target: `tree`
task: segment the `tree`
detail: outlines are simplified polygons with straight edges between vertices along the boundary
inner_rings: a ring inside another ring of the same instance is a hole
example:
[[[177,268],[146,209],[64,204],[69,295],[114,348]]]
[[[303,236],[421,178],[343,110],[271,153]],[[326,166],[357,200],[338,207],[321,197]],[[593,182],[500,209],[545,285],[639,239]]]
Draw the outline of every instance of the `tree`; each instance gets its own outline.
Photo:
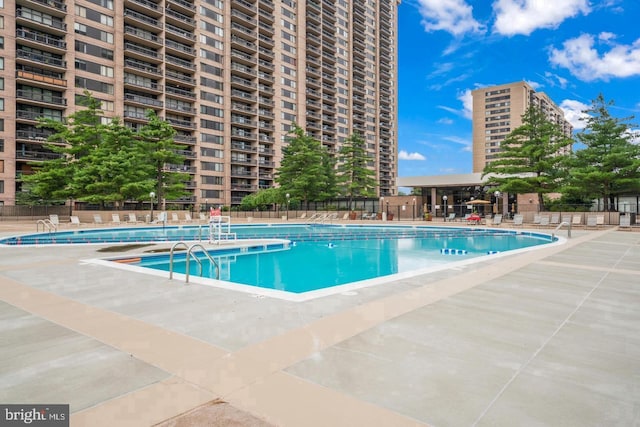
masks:
[[[101,123],[100,101],[93,98],[89,92],[85,92],[85,96],[79,104],[87,108],[78,110],[69,116],[65,122],[41,118],[37,127],[53,130],[46,145],[53,153],[60,154],[59,158],[42,163],[33,165],[35,173],[31,175],[25,175],[23,179],[25,186],[35,197],[45,200],[57,200],[71,198],[77,199],[83,195],[83,189],[73,184],[74,176],[79,165],[78,161],[89,154],[99,146],[105,128]]]
[[[374,197],[377,184],[375,177],[375,172],[367,167],[368,159],[366,151],[366,142],[358,133],[354,133],[347,138],[340,149],[338,159],[338,181],[342,188],[342,193],[349,198],[348,207],[350,209],[354,197]]]
[[[150,109],[145,112],[149,122],[143,126],[137,136],[148,159],[147,166],[149,173],[149,180],[146,185],[141,185],[138,189],[138,198],[144,200],[153,189],[158,200],[179,198],[188,194],[185,190],[184,182],[188,181],[190,175],[180,171],[187,171],[183,165],[185,157],[180,151],[180,146],[174,142],[175,130],[169,123],[159,118],[154,110]]]
[[[531,106],[522,117],[523,124],[510,133],[502,142],[496,159],[487,164],[483,171],[483,178],[491,173],[490,182],[497,185],[500,191],[512,193],[537,193],[539,205],[543,208],[544,204],[543,195],[552,192],[557,191],[561,184],[561,179],[565,174],[563,170],[565,158],[561,153],[563,149],[572,145],[572,139],[566,135],[558,125],[550,121],[539,107]]]
[[[336,172],[330,165],[327,151],[320,142],[305,134],[304,130],[294,124],[288,139],[288,145],[283,148],[283,158],[276,174],[276,181],[285,193],[289,193],[292,198],[306,202],[318,200],[323,200],[335,193],[335,177],[331,176]]]
[[[606,101],[601,93],[592,103],[591,108],[583,112],[588,115],[585,128],[577,136],[578,140],[584,144],[585,148],[576,151],[570,162],[571,170],[570,179],[566,191],[584,195],[589,198],[602,198],[605,204],[605,210],[609,211],[615,209],[615,197],[627,193],[637,193],[640,189],[640,146],[632,143],[631,125],[628,123],[633,117],[619,119],[611,116],[608,107],[614,105],[613,101]]]

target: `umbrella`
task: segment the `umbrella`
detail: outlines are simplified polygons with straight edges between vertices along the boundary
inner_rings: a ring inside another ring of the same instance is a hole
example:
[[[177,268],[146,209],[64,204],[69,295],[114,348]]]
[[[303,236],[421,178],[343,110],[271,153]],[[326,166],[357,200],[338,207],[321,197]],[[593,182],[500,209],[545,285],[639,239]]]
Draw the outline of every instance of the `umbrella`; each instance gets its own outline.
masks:
[[[488,204],[492,203],[491,202],[486,200],[476,199],[477,200],[472,200],[468,202],[466,202],[466,204],[471,205]]]

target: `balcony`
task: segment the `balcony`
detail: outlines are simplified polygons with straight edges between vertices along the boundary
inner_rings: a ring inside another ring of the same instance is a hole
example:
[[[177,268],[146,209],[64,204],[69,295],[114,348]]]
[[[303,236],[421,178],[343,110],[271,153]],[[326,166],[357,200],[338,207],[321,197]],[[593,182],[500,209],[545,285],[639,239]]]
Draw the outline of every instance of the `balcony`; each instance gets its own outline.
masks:
[[[181,84],[187,84],[191,86],[196,86],[196,79],[188,75],[170,70],[166,70],[165,75],[166,80],[172,80],[180,83]]]
[[[173,25],[166,23],[165,28],[167,34],[179,37],[190,42],[196,41],[196,37],[193,32],[188,31]]]
[[[241,99],[247,101],[255,101],[257,97],[249,93],[238,90],[236,90],[232,89],[231,94],[232,98],[236,98]]]
[[[257,20],[254,18],[246,14],[232,8],[231,13],[231,18],[232,22],[239,22],[250,26],[251,28],[255,28],[257,24]]]
[[[41,11],[53,15],[51,16],[63,17],[67,14],[67,7],[64,3],[64,1],[58,0],[27,0],[22,2],[32,9]]]
[[[166,93],[172,96],[182,97],[191,99],[195,99],[196,98],[196,94],[194,92],[186,90],[176,87],[168,85],[167,85],[165,89]]]
[[[140,58],[144,60],[149,60],[153,61],[157,63],[161,63],[163,59],[163,55],[152,49],[147,48],[131,43],[125,42],[124,47],[125,52],[131,57],[136,57]]]
[[[60,115],[56,115],[49,113],[45,114],[41,112],[37,111],[21,109],[19,104],[16,111],[16,120],[21,121],[30,121],[37,122],[40,118],[53,120],[61,123],[64,122],[64,118]]]
[[[231,42],[232,48],[239,49],[246,52],[251,53],[255,53],[257,47],[255,43],[246,40],[236,35],[232,35]]]
[[[167,5],[172,9],[187,15],[191,15],[195,14],[196,10],[196,6],[191,2],[186,0],[167,0]]]
[[[173,10],[169,8],[165,8],[165,22],[191,30],[195,28],[196,24],[195,20],[189,16],[183,14]]]
[[[145,14],[158,18],[162,16],[162,11],[158,4],[152,1],[148,0],[124,0],[125,7],[126,7],[139,12]]]
[[[184,114],[195,115],[197,114],[197,110],[190,104],[182,104],[174,102],[170,101],[172,100],[167,100],[166,107],[167,108],[165,109]]]
[[[140,104],[145,106],[149,106],[159,108],[163,108],[163,102],[157,99],[129,93],[124,93],[125,102],[129,103]]]
[[[129,68],[142,73],[148,74],[154,76],[162,76],[162,70],[156,66],[152,64],[131,59],[125,59],[125,69]]]
[[[171,40],[166,40],[165,45],[167,51],[171,51],[171,53],[179,55],[183,55],[194,59],[197,55],[197,50],[187,45]]]
[[[23,50],[16,50],[16,58],[19,60],[24,60],[36,63],[42,66],[42,65],[66,70],[67,63],[62,58],[58,58],[53,56],[42,53],[34,52]]]
[[[133,110],[129,110],[125,108],[123,116],[127,119],[142,122],[148,122],[149,120],[147,117],[145,112],[141,111]]]
[[[124,11],[125,22],[132,22],[136,24],[134,26],[144,28],[150,31],[157,30],[160,24],[158,20],[149,16],[135,11],[131,9],[126,8]]]
[[[162,93],[164,89],[163,85],[160,85],[155,82],[150,82],[143,79],[137,79],[131,76],[125,76],[124,81],[125,87],[129,87],[140,88],[155,92]]]
[[[174,141],[178,143],[189,145],[195,145],[198,139],[194,136],[179,133],[174,136]]]
[[[253,153],[254,153],[258,150],[256,148],[242,142],[233,142],[232,140],[231,145],[231,150],[248,152]]]
[[[57,159],[62,158],[65,154],[57,153],[40,151],[24,150],[16,150],[16,161],[29,161],[27,162],[35,161],[48,161]]]
[[[65,98],[59,95],[54,95],[50,93],[46,93],[34,92],[22,89],[18,89],[16,92],[16,99],[21,100],[31,101],[39,104],[43,104],[54,105],[63,107],[67,105],[67,102]]]
[[[52,73],[45,70],[35,69],[26,70],[24,69],[16,70],[16,78],[19,83],[26,83],[30,85],[41,87],[67,87],[67,81],[61,78],[62,73]]]
[[[25,24],[31,27],[34,27],[42,31],[59,35],[65,35],[67,30],[67,25],[59,18],[47,14],[43,14],[39,16],[35,16],[21,8],[16,8],[16,24],[21,25]]]
[[[256,10],[256,4],[245,0],[231,0],[231,5],[234,10],[238,10],[248,14],[255,14]]]
[[[16,29],[16,38],[24,42],[25,45],[29,45],[33,47],[42,48],[43,45],[58,50],[62,53],[66,52],[67,43],[65,42],[63,38],[54,36],[29,29]]]
[[[188,120],[184,120],[175,118],[168,118],[168,116],[165,120],[173,126],[176,127],[191,129],[196,129],[196,125],[195,123]]]
[[[171,64],[188,70],[195,71],[196,69],[196,64],[193,63],[170,55],[166,55],[165,57],[167,65]]]
[[[163,45],[163,39],[155,34],[151,32],[128,25],[125,25],[124,31],[125,35],[125,39],[135,38],[138,42],[142,42],[144,44],[150,44],[158,47]]]
[[[28,129],[16,129],[16,140],[42,143],[47,142],[48,138],[52,135],[52,132],[33,128]]]
[[[256,138],[256,134],[251,132],[249,132],[244,129],[236,128],[237,127],[232,127],[231,135],[235,138],[238,138],[247,140],[255,140]]]

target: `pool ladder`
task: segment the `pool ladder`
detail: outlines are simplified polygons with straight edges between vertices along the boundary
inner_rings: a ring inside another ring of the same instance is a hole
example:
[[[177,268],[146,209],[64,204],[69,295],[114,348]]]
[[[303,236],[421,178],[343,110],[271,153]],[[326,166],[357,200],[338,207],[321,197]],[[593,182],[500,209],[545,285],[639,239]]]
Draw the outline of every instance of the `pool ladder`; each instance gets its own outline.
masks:
[[[219,279],[220,275],[220,268],[218,264],[215,260],[206,250],[201,244],[197,243],[190,246],[188,246],[185,242],[181,241],[176,243],[171,247],[170,254],[169,279],[172,280],[173,278],[173,257],[175,249],[179,246],[183,246],[187,251],[186,257],[185,274],[185,283],[189,283],[189,274],[190,270],[189,266],[190,260],[192,256],[199,265],[199,274],[201,278],[202,276],[203,267],[201,261],[192,251],[197,248],[201,249],[208,259],[212,265],[215,265],[216,269],[216,279]]]
[[[572,226],[571,222],[561,222],[554,230],[552,233],[551,239],[553,240],[555,237],[556,232],[564,225],[568,226],[567,227],[567,237],[570,238],[571,238],[571,230]]]
[[[38,220],[37,223],[37,232],[41,231],[40,230],[40,225],[42,225],[42,231],[48,231],[49,233],[58,231],[57,230],[57,226],[53,222],[48,219],[44,219],[42,220]]]

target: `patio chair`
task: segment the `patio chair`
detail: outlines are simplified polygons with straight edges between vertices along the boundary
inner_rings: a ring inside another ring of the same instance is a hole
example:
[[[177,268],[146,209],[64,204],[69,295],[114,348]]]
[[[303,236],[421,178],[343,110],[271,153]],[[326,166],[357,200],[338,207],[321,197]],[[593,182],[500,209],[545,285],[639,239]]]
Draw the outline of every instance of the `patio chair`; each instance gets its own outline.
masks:
[[[82,225],[78,216],[70,216],[70,226],[76,226],[80,227]]]
[[[372,220],[376,218],[376,213],[371,212],[371,213],[366,212],[362,214],[361,219],[366,220]]]
[[[556,225],[560,223],[560,215],[559,213],[555,213],[551,215],[550,224],[552,225]]]
[[[582,226],[582,215],[573,215],[572,218],[571,222],[572,226]]]
[[[179,223],[180,222],[178,214],[176,212],[172,212],[171,215],[171,222],[175,223]]]
[[[516,226],[522,226],[523,224],[523,220],[524,218],[522,214],[515,214],[513,218],[514,220],[513,225]]]
[[[541,215],[539,214],[534,214],[533,220],[533,224],[534,226],[538,226],[540,223],[541,219]]]
[[[493,219],[492,224],[495,226],[499,226],[502,224],[502,220],[503,216],[502,214],[496,214]]]
[[[543,227],[548,227],[550,224],[550,217],[547,215],[542,215],[541,214],[540,219],[538,226]]]
[[[207,218],[205,213],[201,212],[200,214],[199,212],[199,222],[207,222],[208,220],[208,218]]]
[[[116,225],[122,225],[119,214],[112,214],[112,219],[111,224]]]
[[[185,211],[184,218],[183,222],[186,223],[192,223],[193,221],[193,219],[190,213],[186,212]]]
[[[603,215],[596,215],[596,224],[598,228],[604,227],[605,223],[605,216]]]
[[[445,218],[445,222],[450,221],[448,222],[455,221],[456,213],[451,213],[448,215],[449,216]]]
[[[59,220],[59,218],[57,214],[50,214],[49,216],[49,220],[56,228],[60,225]]]
[[[571,215],[567,215],[562,215],[562,222],[567,223],[565,224],[570,224],[572,223],[572,219]]]
[[[587,218],[586,229],[593,228],[597,228],[597,220],[596,216],[590,215]]]
[[[620,230],[627,230],[627,231],[631,230],[631,216],[629,215],[622,215],[624,216],[620,216],[619,229]]]
[[[136,224],[142,221],[138,221],[136,214],[134,212],[130,212],[128,215],[128,223],[131,224]]]
[[[93,218],[94,225],[103,225],[103,220],[101,215],[99,214],[95,214],[94,213]]]

